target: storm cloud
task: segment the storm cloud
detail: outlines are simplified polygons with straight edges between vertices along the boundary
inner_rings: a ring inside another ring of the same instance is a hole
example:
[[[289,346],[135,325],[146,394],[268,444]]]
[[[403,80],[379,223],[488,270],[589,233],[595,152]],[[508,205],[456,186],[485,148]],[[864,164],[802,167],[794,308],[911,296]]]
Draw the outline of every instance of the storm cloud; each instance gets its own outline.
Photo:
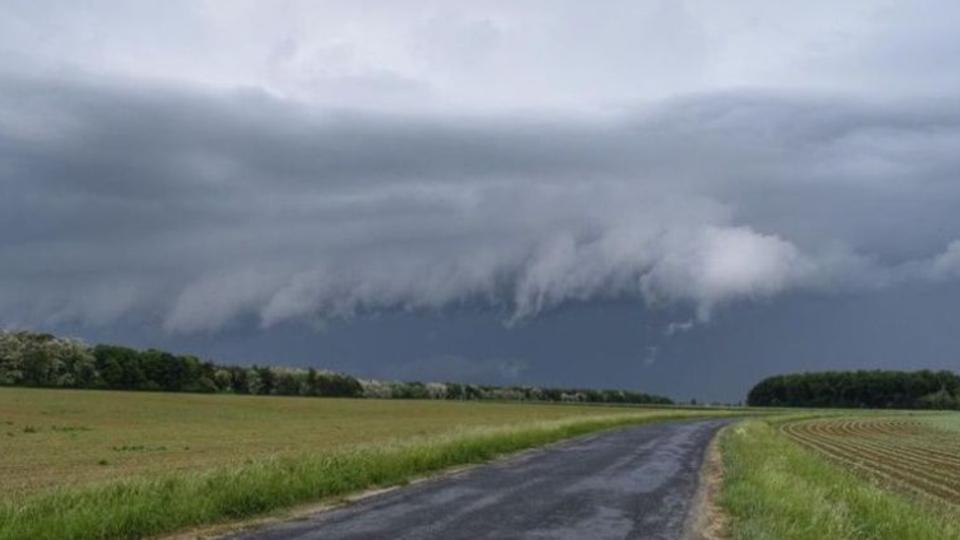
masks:
[[[289,363],[339,369],[365,376],[633,387],[688,398],[695,395],[735,401],[758,375],[784,370],[845,367],[952,367],[959,347],[952,309],[960,295],[960,106],[960,48],[955,1],[785,3],[752,0],[470,1],[170,1],[154,2],[11,0],[0,6],[0,323],[211,356],[223,362]]]
[[[176,332],[214,331],[240,317],[255,316],[264,327],[295,319],[347,318],[380,309],[435,310],[458,305],[486,305],[502,311],[505,323],[518,322],[567,302],[623,298],[688,307],[701,322],[725,304],[773,297],[793,289],[835,294],[920,281],[952,280],[960,275],[958,245],[960,189],[955,176],[960,167],[960,111],[949,102],[932,100],[857,100],[829,93],[806,95],[775,91],[714,92],[662,100],[608,115],[402,113],[322,106],[252,90],[201,90],[122,79],[11,75],[0,81],[0,319],[9,324],[76,322],[104,325],[123,319],[153,320]]]

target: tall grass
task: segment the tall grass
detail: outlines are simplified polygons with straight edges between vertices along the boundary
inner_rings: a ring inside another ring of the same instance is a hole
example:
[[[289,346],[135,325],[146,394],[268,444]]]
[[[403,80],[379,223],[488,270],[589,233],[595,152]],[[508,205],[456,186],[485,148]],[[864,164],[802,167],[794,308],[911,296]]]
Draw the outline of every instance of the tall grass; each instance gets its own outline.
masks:
[[[100,486],[66,490],[32,497],[0,506],[0,539],[135,538],[173,531],[187,527],[248,517],[301,503],[334,497],[370,487],[396,485],[421,475],[455,465],[481,462],[505,453],[520,450],[595,431],[654,421],[702,416],[689,413],[664,411],[613,415],[535,423],[516,427],[473,429],[428,439],[331,451],[322,454],[265,459],[243,465],[219,469],[203,474],[175,474],[149,479],[133,479]]]
[[[725,480],[719,504],[730,514],[735,538],[791,540],[853,539],[930,540],[960,539],[960,513],[954,508],[916,501],[873,484],[814,453],[786,439],[768,420],[757,419],[742,422],[725,430],[720,442],[724,460]]]

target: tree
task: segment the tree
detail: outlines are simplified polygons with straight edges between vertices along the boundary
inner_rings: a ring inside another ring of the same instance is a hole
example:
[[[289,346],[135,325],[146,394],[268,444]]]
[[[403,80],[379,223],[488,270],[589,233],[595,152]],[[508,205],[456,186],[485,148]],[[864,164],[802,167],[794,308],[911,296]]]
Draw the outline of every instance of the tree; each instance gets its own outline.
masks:
[[[270,367],[261,367],[253,366],[253,371],[256,372],[259,378],[259,390],[255,393],[259,394],[266,395],[273,394],[275,385],[276,378]]]
[[[300,395],[301,391],[301,386],[299,378],[295,372],[283,370],[276,374],[275,381],[274,393],[278,395],[285,395],[289,396],[296,395]]]
[[[234,391],[233,380],[233,375],[229,369],[219,368],[215,370],[213,378],[217,391],[222,392],[230,392]]]
[[[15,385],[23,383],[24,371],[24,356],[25,340],[21,333],[9,332],[0,330],[0,385]]]
[[[435,383],[359,380],[349,375],[313,369],[285,368],[262,366],[243,367],[218,365],[191,355],[177,355],[157,349],[140,350],[119,346],[102,344],[91,347],[79,340],[32,332],[0,331],[0,385],[15,385],[185,392],[229,392],[244,394],[423,399],[483,399],[652,403],[671,403],[668,398],[621,390],[564,389],[521,386],[501,387],[451,383]],[[952,376],[926,372],[908,385],[908,392],[934,394],[925,402],[946,403],[937,392],[941,388],[954,397],[960,385]]]
[[[306,390],[307,395],[314,396],[319,395],[317,370],[311,367],[308,371],[306,379]]]
[[[747,404],[753,406],[845,407],[894,408],[956,408],[960,376],[947,371],[934,372],[927,370],[913,372],[872,370],[856,371],[836,371],[780,375],[766,378],[753,387],[748,394]]]

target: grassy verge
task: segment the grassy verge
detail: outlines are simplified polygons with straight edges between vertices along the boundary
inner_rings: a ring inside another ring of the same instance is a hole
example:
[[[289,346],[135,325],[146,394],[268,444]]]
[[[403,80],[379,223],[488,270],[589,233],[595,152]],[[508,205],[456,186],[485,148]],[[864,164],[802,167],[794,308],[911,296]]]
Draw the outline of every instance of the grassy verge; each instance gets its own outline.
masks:
[[[960,519],[955,508],[916,500],[887,490],[790,441],[777,430],[775,419],[749,419],[726,430],[720,442],[726,476],[719,503],[731,517],[734,537],[740,539],[816,540],[825,539],[854,539],[939,540],[960,538]]]
[[[481,462],[505,453],[521,450],[596,431],[647,422],[702,417],[703,413],[661,411],[647,411],[551,421],[503,428],[477,428],[430,438],[392,444],[341,449],[319,454],[262,459],[251,463],[223,468],[201,474],[181,474],[126,480],[101,486],[62,490],[7,503],[0,507],[0,538],[133,538],[162,533],[196,525],[239,519],[306,502],[325,499],[376,486],[396,485],[422,475],[456,465]]]

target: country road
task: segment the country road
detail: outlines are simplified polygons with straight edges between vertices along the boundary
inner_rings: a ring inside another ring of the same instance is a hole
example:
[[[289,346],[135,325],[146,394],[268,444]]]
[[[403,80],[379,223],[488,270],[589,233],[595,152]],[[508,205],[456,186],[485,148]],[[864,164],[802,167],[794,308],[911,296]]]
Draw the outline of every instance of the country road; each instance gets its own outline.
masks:
[[[698,473],[709,439],[726,420],[651,424],[572,440],[455,474],[419,483],[362,500],[349,506],[244,532],[232,537],[239,540],[314,539],[599,539],[680,538],[698,481]]]

